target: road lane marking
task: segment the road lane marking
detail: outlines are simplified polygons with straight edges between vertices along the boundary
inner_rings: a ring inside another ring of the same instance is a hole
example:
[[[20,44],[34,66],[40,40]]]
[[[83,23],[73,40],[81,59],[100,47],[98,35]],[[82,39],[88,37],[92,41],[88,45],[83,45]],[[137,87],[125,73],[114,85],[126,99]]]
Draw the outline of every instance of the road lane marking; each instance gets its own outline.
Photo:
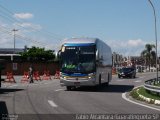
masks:
[[[53,107],[58,107],[52,100],[48,100],[48,103]]]
[[[123,79],[119,80],[116,81],[119,81],[120,82],[125,80]]]
[[[8,86],[10,87],[14,87],[19,86],[17,84],[15,85]]]
[[[47,83],[42,83],[46,85],[49,84],[51,83],[49,82],[45,82]]]
[[[141,78],[145,78],[145,76],[140,76],[142,77],[138,77]]]
[[[142,80],[135,80],[137,81],[133,81],[136,82],[142,82]]]
[[[56,89],[58,90],[54,90],[57,91],[63,91],[65,89]]]
[[[126,97],[126,92],[124,93],[122,93],[122,98],[129,102],[131,102],[131,103],[135,104],[148,108],[155,110],[160,111],[160,109],[149,106],[136,102],[131,100]]]
[[[27,85],[33,86],[40,85],[37,83],[32,83],[30,84]]]

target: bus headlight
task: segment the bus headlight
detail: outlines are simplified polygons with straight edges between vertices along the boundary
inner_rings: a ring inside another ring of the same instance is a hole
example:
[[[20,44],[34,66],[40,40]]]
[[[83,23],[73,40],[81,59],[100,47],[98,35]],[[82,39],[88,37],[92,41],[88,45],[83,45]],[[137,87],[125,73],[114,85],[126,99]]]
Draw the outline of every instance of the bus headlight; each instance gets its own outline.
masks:
[[[62,76],[62,79],[67,79],[67,77],[66,76]]]
[[[88,78],[88,79],[92,79],[95,78],[95,74],[91,74],[93,75],[89,75]]]

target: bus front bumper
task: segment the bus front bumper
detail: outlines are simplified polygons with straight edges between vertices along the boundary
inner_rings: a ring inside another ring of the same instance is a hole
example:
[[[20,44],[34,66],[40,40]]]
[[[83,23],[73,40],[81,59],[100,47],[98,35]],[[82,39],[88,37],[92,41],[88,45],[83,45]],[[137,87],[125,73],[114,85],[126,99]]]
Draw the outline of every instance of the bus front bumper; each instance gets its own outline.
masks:
[[[95,78],[91,78],[93,79],[84,79],[86,80],[82,79],[84,80],[78,79],[79,80],[73,79],[60,79],[60,85],[63,86],[95,86],[96,84]]]

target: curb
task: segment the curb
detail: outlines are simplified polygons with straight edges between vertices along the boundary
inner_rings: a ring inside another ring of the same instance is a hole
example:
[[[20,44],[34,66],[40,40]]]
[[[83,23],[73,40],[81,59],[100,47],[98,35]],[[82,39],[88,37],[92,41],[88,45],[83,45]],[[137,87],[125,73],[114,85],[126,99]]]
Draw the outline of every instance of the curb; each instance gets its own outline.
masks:
[[[138,100],[129,95],[129,93],[132,91],[130,91],[122,93],[122,98],[127,101],[134,104],[147,108],[158,111],[160,111],[159,105],[155,105],[155,102],[158,102],[156,101],[155,100],[154,104],[150,104],[147,102]],[[133,90],[139,88],[139,87],[143,87],[143,85],[139,85],[141,86],[137,86],[133,88]]]
[[[144,96],[139,93],[139,89],[138,87],[136,91],[140,98],[144,101],[148,103],[152,103],[156,105],[160,105],[160,100],[154,99],[149,98]]]
[[[160,111],[160,109],[154,106],[151,106],[146,103],[145,105],[144,102],[142,103],[139,101],[135,99],[133,101],[133,97],[132,99],[127,97],[128,92],[124,92],[126,93],[122,93],[122,98],[127,101],[134,104],[147,108],[158,111]],[[131,97],[131,96],[130,95],[130,97]]]

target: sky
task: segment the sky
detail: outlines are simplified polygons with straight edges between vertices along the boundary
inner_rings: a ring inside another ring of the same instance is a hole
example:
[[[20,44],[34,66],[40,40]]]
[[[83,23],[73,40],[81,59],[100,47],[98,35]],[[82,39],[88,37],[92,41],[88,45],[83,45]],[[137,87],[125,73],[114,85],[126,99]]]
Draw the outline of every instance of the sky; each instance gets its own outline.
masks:
[[[16,48],[24,48],[25,44],[29,47],[34,46],[40,47],[44,47],[48,49],[58,50],[60,43],[63,39],[75,37],[85,37],[98,38],[102,40],[110,46],[113,52],[115,52],[124,56],[140,56],[141,51],[145,49],[145,44],[155,44],[155,38],[154,17],[153,10],[148,0],[0,0],[0,48],[14,48],[14,34],[13,29],[19,30],[15,32],[15,44]],[[160,56],[160,36],[159,32],[160,28],[160,0],[151,0],[154,6],[156,11],[157,23],[157,31],[158,55]]]

